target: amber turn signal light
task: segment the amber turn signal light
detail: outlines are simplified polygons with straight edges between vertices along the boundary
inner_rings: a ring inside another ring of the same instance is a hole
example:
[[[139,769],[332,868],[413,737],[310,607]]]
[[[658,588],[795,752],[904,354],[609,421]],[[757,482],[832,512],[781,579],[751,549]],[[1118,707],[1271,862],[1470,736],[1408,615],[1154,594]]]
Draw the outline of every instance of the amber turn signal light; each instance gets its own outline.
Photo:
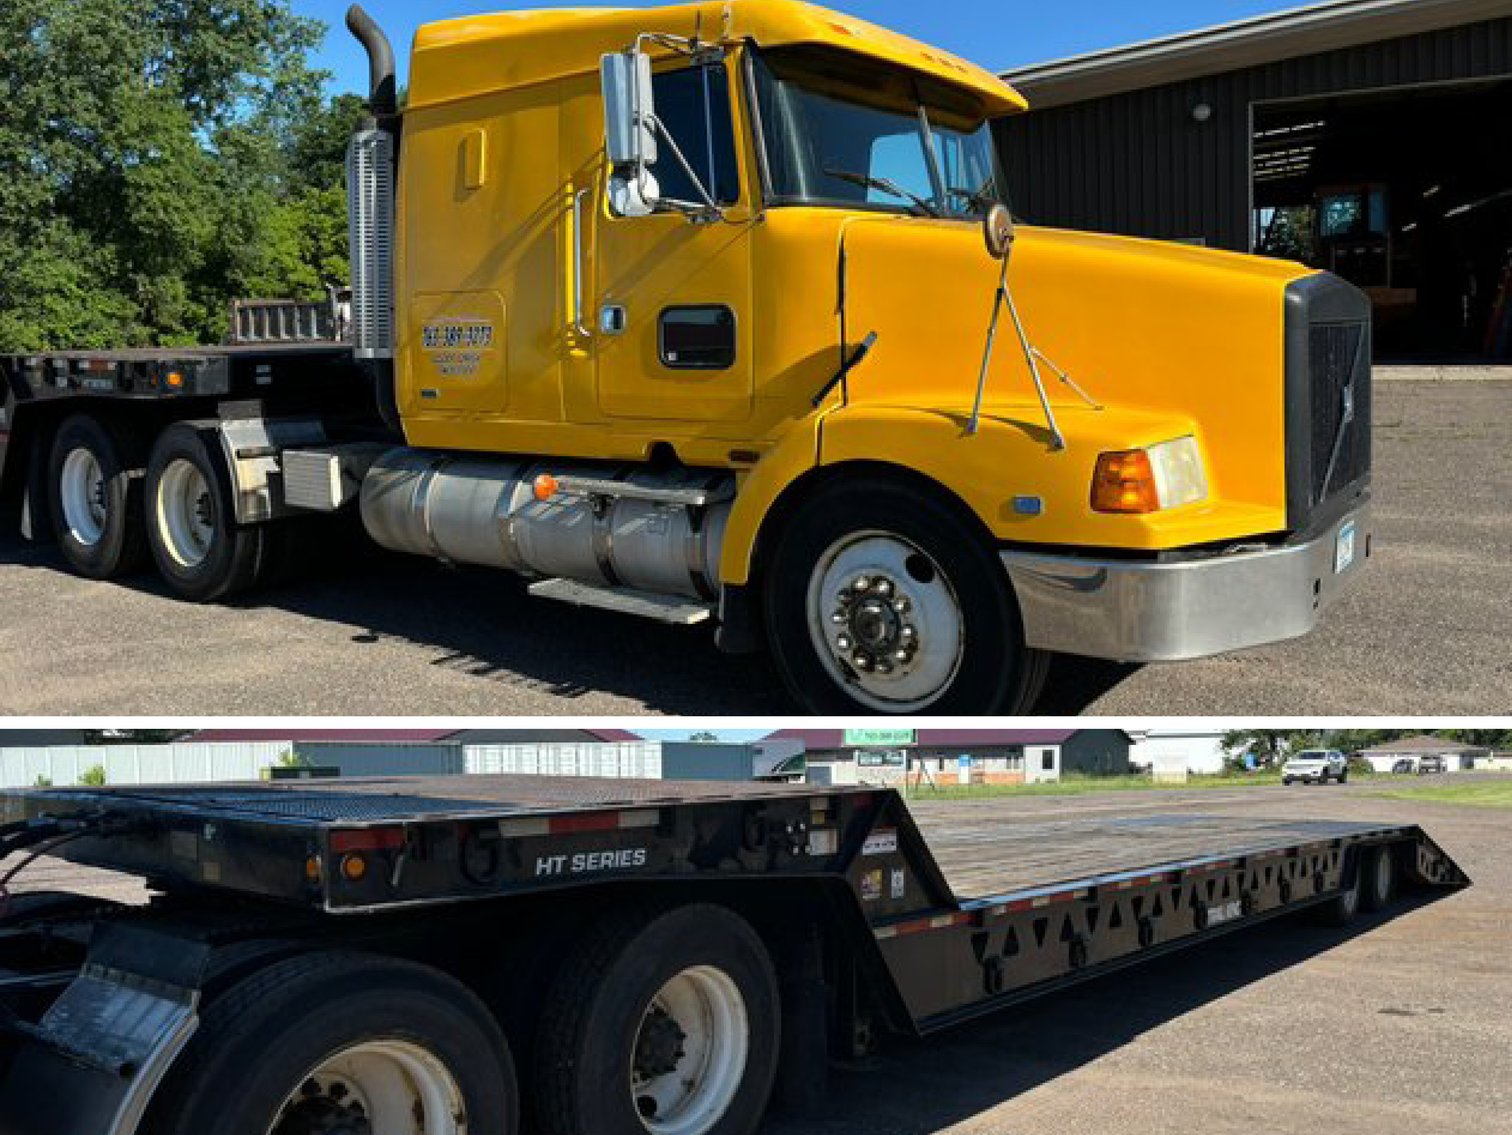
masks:
[[[1094,511],[1108,513],[1146,513],[1158,511],[1161,505],[1153,468],[1149,455],[1145,450],[1103,453],[1099,456],[1092,484],[1091,506]]]
[[[559,491],[559,485],[557,479],[549,474],[541,474],[534,479],[533,488],[535,498],[540,501],[548,501]]]

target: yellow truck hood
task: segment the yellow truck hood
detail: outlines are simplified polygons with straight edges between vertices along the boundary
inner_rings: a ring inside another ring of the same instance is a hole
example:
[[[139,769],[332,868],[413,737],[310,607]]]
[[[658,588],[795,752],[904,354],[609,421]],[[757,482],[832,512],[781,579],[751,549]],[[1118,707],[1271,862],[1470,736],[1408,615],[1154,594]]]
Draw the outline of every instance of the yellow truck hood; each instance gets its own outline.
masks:
[[[1274,530],[1285,527],[1284,302],[1286,284],[1311,271],[1300,265],[1167,243],[1023,227],[1010,262],[1009,281],[1031,341],[1091,395],[1103,409],[1093,410],[1046,367],[1047,390],[1068,435],[1082,429],[1103,439],[1123,433],[1131,447],[1162,431],[1195,432],[1205,451],[1213,505],[1241,505],[1251,526],[1260,512],[1274,515]],[[850,383],[852,402],[932,409],[963,418],[971,409],[999,272],[976,226],[960,222],[904,217],[856,217],[847,223],[843,236],[846,336],[854,344],[874,330],[878,343]],[[1044,419],[1018,338],[1005,314],[988,380],[988,410],[1020,430],[1040,430]]]

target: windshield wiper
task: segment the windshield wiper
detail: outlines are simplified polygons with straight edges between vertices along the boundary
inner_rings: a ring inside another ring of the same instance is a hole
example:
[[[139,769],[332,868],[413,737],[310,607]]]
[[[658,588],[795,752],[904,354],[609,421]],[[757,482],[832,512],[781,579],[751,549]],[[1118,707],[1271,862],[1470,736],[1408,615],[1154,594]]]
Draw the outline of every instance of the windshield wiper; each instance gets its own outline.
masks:
[[[933,217],[941,216],[933,204],[926,199],[903,188],[890,179],[830,168],[826,167],[823,171],[826,175],[864,187],[876,189],[897,197],[907,199],[926,215]]]

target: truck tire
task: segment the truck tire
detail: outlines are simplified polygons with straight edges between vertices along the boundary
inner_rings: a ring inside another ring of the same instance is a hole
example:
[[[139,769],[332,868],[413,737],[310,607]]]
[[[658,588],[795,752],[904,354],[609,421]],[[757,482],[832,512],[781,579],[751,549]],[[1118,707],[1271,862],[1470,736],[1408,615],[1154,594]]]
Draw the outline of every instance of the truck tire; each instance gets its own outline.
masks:
[[[148,1112],[145,1135],[307,1135],[312,1132],[390,1132],[422,1130],[428,1135],[517,1135],[518,1092],[508,1045],[490,1013],[469,990],[442,972],[409,962],[362,954],[331,952],[295,957],[261,970],[211,1001],[191,1042],[169,1074]]]
[[[764,945],[748,923],[723,906],[689,905],[663,913],[630,913],[594,926],[590,940],[564,961],[543,1008],[537,1040],[535,1110],[539,1128],[544,1135],[747,1135],[759,1124],[772,1089],[778,1058],[781,1021],[776,976]]]
[[[1373,849],[1361,861],[1361,874],[1363,878],[1362,905],[1365,910],[1373,912],[1383,910],[1391,903],[1396,891],[1396,861],[1393,848],[1388,845]]]
[[[181,422],[163,431],[153,448],[146,477],[147,527],[150,547],[160,575],[177,596],[198,602],[210,602],[245,590],[257,580],[266,555],[266,526],[238,526],[232,510],[230,478],[222,454],[212,449],[195,426]]]
[[[132,573],[146,564],[147,552],[140,481],[132,476],[133,468],[140,468],[140,450],[133,433],[118,425],[109,425],[90,415],[80,414],[67,418],[55,433],[48,461],[48,504],[55,538],[65,559],[78,574],[103,581]]]
[[[837,483],[820,490],[787,519],[764,575],[764,603],[767,637],[777,666],[792,696],[811,713],[932,713],[1009,714],[1028,712],[1042,689],[1049,656],[1024,646],[1021,619],[1011,584],[992,546],[955,510],[934,495],[898,481],[870,478]]]

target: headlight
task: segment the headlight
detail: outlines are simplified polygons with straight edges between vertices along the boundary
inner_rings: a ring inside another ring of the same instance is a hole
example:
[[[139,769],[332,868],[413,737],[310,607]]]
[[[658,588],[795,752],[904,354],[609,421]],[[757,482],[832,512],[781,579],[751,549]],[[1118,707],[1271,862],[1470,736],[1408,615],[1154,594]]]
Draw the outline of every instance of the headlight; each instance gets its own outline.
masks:
[[[1094,511],[1112,513],[1148,513],[1207,499],[1207,484],[1199,448],[1195,437],[1187,436],[1136,450],[1105,453],[1099,456],[1093,480],[1091,504]]]

